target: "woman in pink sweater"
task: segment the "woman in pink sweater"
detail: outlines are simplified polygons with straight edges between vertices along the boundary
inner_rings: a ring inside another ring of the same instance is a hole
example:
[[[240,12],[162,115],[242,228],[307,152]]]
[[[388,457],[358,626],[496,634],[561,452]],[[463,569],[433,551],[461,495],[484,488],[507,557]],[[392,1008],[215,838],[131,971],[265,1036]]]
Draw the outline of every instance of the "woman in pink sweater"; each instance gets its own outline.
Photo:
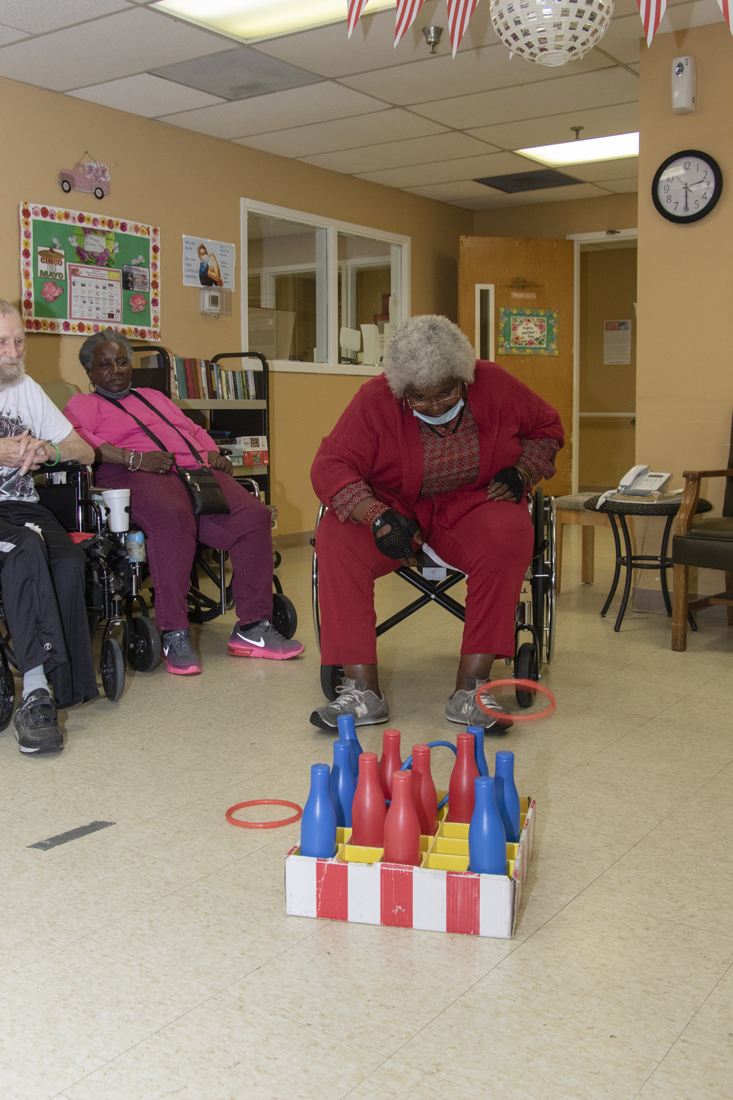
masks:
[[[305,649],[300,642],[286,640],[272,625],[272,553],[270,511],[231,476],[232,466],[206,431],[192,422],[167,396],[151,388],[131,389],[133,350],[127,338],[110,328],[89,337],[80,348],[79,358],[90,378],[93,393],[75,395],[65,407],[65,415],[85,441],[95,449],[98,483],[109,488],[131,489],[131,519],[146,533],[148,558],[155,595],[155,613],[168,671],[180,676],[201,673],[201,665],[191,643],[186,600],[197,539],[214,548],[228,550],[233,571],[232,587],[238,619],[229,640],[228,651],[231,655],[284,660],[298,655]],[[188,492],[175,470],[200,466],[190,448],[210,467],[231,510],[227,514],[194,516]],[[150,429],[163,446],[159,449],[141,424]]]
[[[533,547],[533,529],[526,502],[528,488],[555,473],[554,456],[565,440],[557,411],[499,365],[476,360],[466,336],[446,317],[426,315],[407,320],[392,338],[384,362],[384,373],[363,385],[320,447],[311,471],[315,492],[328,509],[318,529],[316,545],[319,561],[322,664],[344,666],[344,683],[335,702],[312,712],[313,725],[335,731],[339,714],[353,713],[357,726],[387,721],[389,706],[379,687],[374,608],[374,580],[414,561],[414,545],[425,541],[444,560],[467,574],[466,618],[455,689],[447,703],[446,717],[456,723],[486,725],[486,716],[476,703],[476,691],[489,680],[494,658],[514,656],[514,613]]]

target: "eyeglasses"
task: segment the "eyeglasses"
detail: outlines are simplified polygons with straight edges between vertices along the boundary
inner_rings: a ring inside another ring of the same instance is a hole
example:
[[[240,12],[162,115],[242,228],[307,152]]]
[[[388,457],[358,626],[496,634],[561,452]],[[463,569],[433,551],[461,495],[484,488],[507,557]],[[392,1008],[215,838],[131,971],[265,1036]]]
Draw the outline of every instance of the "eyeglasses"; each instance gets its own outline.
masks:
[[[459,398],[461,391],[461,383],[459,382],[449,389],[444,390],[439,394],[432,398],[420,400],[411,400],[407,395],[405,399],[410,409],[419,409],[426,408],[436,403],[441,403]]]

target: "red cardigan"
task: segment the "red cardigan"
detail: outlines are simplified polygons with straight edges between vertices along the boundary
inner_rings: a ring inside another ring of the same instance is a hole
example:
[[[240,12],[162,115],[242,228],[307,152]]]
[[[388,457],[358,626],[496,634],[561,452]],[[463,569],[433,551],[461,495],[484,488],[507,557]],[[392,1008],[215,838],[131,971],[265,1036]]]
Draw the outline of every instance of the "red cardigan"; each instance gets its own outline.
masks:
[[[401,512],[420,516],[419,497],[423,479],[423,454],[418,422],[404,401],[392,395],[385,375],[381,374],[365,383],[350,402],[331,433],[322,440],[311,470],[312,484],[319,499],[327,505],[342,488],[362,478],[369,483],[378,499],[397,507]],[[477,481],[459,492],[480,491],[485,497],[485,488],[498,470],[516,464],[522,452],[521,439],[553,438],[564,444],[564,433],[556,410],[515,377],[496,364],[478,360],[474,380],[467,388],[467,399],[479,427],[480,470]]]

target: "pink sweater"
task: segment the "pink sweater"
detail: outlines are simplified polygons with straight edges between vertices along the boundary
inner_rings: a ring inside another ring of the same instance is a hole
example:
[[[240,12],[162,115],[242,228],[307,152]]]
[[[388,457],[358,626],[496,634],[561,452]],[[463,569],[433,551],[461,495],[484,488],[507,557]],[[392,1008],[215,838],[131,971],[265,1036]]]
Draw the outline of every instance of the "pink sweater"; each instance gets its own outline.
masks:
[[[95,449],[105,442],[121,448],[145,452],[157,449],[155,444],[129,416],[105,399],[94,394],[75,394],[64,408],[64,414],[82,438]],[[163,445],[165,450],[172,452],[178,465],[184,468],[195,468],[197,464],[181,436],[131,393],[120,402],[139,420],[150,428]],[[141,387],[140,391],[147,400],[162,412],[164,416],[186,436],[201,456],[203,462],[208,463],[208,451],[218,450],[217,445],[204,429],[195,424],[167,397],[157,390]]]

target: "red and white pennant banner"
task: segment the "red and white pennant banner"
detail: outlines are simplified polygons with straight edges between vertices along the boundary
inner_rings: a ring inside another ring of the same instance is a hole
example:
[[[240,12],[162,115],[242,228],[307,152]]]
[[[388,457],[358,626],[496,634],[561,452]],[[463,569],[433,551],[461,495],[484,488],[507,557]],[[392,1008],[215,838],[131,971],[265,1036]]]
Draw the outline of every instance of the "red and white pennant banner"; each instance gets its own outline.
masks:
[[[363,11],[369,0],[348,0],[348,37],[350,38]]]
[[[650,46],[666,10],[667,4],[667,0],[637,0],[638,5],[643,24],[646,37],[647,45]]]
[[[397,0],[396,13],[395,42],[394,43],[395,47],[412,24],[424,1],[425,0]]]
[[[458,48],[472,16],[480,0],[447,0],[447,5],[449,28],[453,57],[455,57]]]

